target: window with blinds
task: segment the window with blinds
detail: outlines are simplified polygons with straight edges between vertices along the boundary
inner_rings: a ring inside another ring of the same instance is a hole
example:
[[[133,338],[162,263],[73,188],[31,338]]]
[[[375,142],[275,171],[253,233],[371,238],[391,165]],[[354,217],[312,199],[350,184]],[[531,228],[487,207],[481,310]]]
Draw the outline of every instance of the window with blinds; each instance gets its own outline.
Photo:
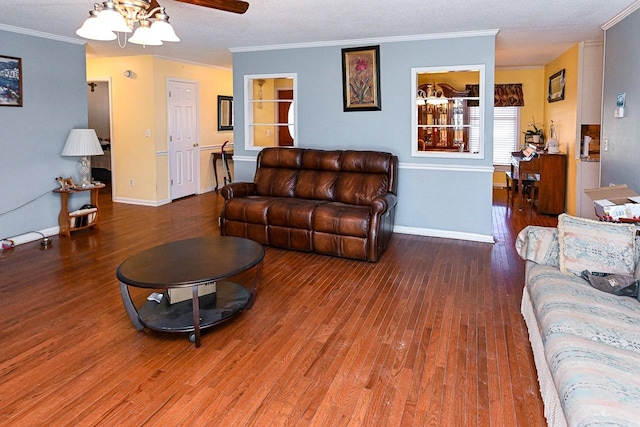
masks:
[[[494,107],[493,163],[495,165],[510,165],[512,152],[516,151],[520,148],[519,139],[520,134],[519,123],[520,107]],[[473,125],[479,123],[479,107],[469,107],[469,116],[472,132],[470,131],[469,138],[470,146],[472,150],[479,145],[479,136],[478,127]]]

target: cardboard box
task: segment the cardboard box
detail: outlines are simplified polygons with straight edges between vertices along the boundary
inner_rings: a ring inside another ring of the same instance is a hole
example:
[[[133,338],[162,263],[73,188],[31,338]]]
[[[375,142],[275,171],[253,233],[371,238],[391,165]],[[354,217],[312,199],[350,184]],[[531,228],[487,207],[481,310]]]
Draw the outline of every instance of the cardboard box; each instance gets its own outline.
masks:
[[[184,288],[172,288],[168,289],[166,293],[167,301],[169,304],[173,304],[187,300],[192,300],[192,287],[186,287]],[[201,298],[201,296],[208,295],[216,292],[216,282],[198,286],[198,294]]]
[[[618,185],[616,186],[604,187],[593,189],[585,189],[584,191],[594,202],[595,213],[599,218],[617,221],[621,219],[636,219],[640,218],[640,197],[636,192],[624,185]]]

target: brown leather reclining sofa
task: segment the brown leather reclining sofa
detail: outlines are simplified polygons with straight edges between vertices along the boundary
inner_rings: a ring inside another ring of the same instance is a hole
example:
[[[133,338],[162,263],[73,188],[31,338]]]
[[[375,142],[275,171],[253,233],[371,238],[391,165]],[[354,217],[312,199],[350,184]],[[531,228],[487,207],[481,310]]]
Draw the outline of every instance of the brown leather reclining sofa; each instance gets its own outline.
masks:
[[[293,148],[265,148],[258,155],[254,183],[231,183],[220,191],[225,200],[220,219],[221,234],[248,238],[263,244],[277,247],[357,259],[375,262],[385,250],[392,235],[396,203],[398,158],[390,153],[367,151],[329,151]]]

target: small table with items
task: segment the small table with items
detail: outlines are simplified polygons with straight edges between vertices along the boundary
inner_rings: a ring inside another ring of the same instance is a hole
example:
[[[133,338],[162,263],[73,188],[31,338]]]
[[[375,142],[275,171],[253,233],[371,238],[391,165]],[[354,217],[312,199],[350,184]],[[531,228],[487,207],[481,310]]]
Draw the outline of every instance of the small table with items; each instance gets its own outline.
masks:
[[[226,175],[224,179],[224,184],[231,183],[231,175],[228,161],[233,158],[234,153],[233,146],[228,150],[225,146],[229,143],[226,141],[221,147],[220,151],[216,151],[212,152],[212,161],[215,180],[216,183],[215,190],[217,190],[219,186],[218,180],[217,169],[217,160],[222,160],[223,165],[226,169]]]
[[[59,194],[61,199],[61,208],[58,219],[59,225],[59,235],[69,237],[71,232],[86,228],[99,228],[99,217],[98,196],[99,190],[106,186],[103,184],[92,184],[92,187],[75,187],[54,189],[53,192]],[[90,190],[90,202],[93,208],[70,213],[68,209],[68,202],[70,194],[85,192]]]
[[[120,283],[121,295],[125,309],[136,329],[142,330],[146,327],[156,331],[179,332],[191,332],[189,338],[199,348],[201,330],[223,322],[247,308],[251,308],[256,297],[257,289],[261,274],[264,250],[261,245],[249,239],[228,236],[192,238],[168,243],[151,248],[130,257],[117,268],[116,275]],[[129,286],[167,291],[182,288],[191,289],[191,297],[183,301],[171,304],[166,297],[149,300],[139,308],[134,305],[129,290]],[[256,270],[250,290],[240,284],[224,280],[248,271],[255,266]],[[199,296],[200,286],[214,286],[215,292]]]

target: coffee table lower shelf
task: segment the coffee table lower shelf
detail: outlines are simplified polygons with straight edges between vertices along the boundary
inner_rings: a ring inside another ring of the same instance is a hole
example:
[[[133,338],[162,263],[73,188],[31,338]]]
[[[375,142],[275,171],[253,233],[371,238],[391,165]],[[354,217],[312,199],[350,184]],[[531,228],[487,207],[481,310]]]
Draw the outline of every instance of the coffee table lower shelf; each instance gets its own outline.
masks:
[[[193,309],[193,303],[191,299],[176,303],[170,305],[164,297],[160,303],[153,301],[148,301],[137,310],[130,299],[127,285],[121,283],[122,295],[128,297],[130,305],[125,304],[133,324],[140,330],[144,327],[153,330],[165,332],[195,332]],[[199,297],[199,330],[219,324],[240,313],[249,306],[252,299],[251,293],[242,285],[232,282],[217,282],[215,293]],[[195,342],[195,334],[189,336],[190,341]]]

